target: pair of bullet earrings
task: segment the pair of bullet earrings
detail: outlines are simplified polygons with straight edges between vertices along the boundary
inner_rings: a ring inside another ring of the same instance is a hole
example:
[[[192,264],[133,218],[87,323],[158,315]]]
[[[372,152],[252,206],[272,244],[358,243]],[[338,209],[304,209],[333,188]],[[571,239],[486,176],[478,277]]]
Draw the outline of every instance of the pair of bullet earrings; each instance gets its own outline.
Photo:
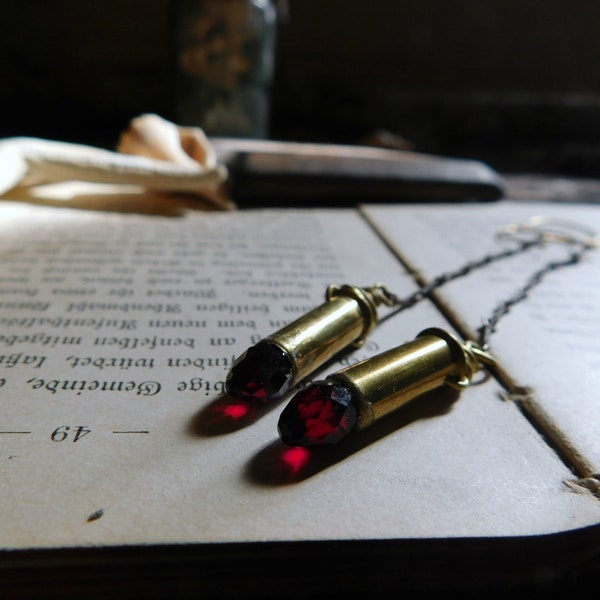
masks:
[[[282,442],[294,446],[311,446],[338,443],[350,433],[361,430],[415,398],[446,384],[460,390],[468,385],[481,363],[492,364],[494,359],[482,348],[470,341],[463,345],[450,333],[438,328],[430,328],[421,332],[415,340],[339,371],[299,391],[286,406],[279,418],[278,429]],[[383,302],[390,304],[389,293],[380,285],[367,288],[345,285],[328,287],[325,303],[250,348],[235,361],[226,381],[228,394],[250,401],[268,401],[282,397],[298,383],[347,347],[360,347],[377,322],[377,306]]]
[[[226,388],[228,394],[245,400],[266,402],[282,397],[303,380],[345,349],[360,347],[378,322],[378,306],[383,304],[402,310],[427,297],[430,292],[451,281],[493,262],[551,242],[565,243],[575,249],[564,261],[551,261],[534,273],[514,296],[498,304],[488,321],[481,327],[479,342],[461,342],[452,334],[440,328],[425,329],[409,342],[339,371],[298,391],[286,406],[279,417],[278,430],[283,443],[293,446],[312,446],[338,443],[351,433],[362,430],[412,400],[444,385],[460,390],[470,385],[475,373],[485,366],[493,367],[495,360],[488,350],[488,340],[498,321],[515,304],[524,300],[545,275],[562,267],[578,263],[584,253],[598,245],[597,235],[585,228],[569,222],[538,218],[526,223],[508,226],[500,231],[501,237],[509,237],[518,242],[516,246],[469,263],[452,272],[442,274],[407,298],[401,299],[379,284],[364,288],[348,285],[328,286],[325,303],[249,348],[235,361],[227,377]]]

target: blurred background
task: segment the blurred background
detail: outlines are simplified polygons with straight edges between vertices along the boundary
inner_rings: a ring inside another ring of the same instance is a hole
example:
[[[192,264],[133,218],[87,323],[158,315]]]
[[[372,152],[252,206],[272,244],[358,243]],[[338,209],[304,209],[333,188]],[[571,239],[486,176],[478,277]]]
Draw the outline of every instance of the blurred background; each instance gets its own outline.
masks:
[[[289,0],[277,4],[273,74],[268,84],[269,104],[266,135],[272,139],[350,143],[360,143],[383,130],[396,144],[419,151],[484,160],[501,171],[555,173],[594,177],[600,173],[600,3],[586,0],[421,0],[415,3],[401,0]],[[190,103],[190,92],[181,87],[179,44],[184,20],[193,2],[160,0],[24,0],[2,4],[3,32],[0,38],[0,137],[25,135],[85,143],[112,148],[131,117],[150,111],[184,124],[193,124],[193,114],[180,112],[182,97]]]

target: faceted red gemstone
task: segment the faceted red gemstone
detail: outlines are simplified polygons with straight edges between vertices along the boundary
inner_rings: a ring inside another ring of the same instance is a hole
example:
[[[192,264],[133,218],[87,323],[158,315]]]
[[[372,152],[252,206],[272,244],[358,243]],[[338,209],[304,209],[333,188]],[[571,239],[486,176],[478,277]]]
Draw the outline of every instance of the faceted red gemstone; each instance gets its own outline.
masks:
[[[275,344],[267,340],[263,340],[251,347],[235,361],[228,375],[226,382],[226,390],[230,395],[248,400],[260,400],[266,402],[271,399],[278,398],[288,391],[293,381],[293,369],[291,361],[285,352]]]
[[[353,402],[352,392],[344,386],[328,381],[320,381],[301,391],[292,398],[281,414],[278,425],[279,434],[283,442],[292,446],[309,446],[327,444],[336,444],[356,427],[358,420],[358,414]]]

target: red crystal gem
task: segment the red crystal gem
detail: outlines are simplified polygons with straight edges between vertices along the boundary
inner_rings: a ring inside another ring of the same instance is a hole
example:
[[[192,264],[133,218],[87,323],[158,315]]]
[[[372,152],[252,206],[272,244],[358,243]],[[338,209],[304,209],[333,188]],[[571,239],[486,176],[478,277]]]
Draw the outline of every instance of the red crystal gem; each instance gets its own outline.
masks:
[[[230,395],[248,400],[256,400],[267,401],[281,396],[287,392],[292,384],[293,378],[293,369],[291,361],[285,352],[275,344],[267,340],[263,340],[250,348],[235,361],[228,375],[226,382],[226,390]]]
[[[310,446],[328,444],[336,444],[356,427],[358,420],[358,414],[353,402],[352,392],[344,386],[329,381],[320,381],[301,391],[292,398],[281,414],[278,425],[279,435],[284,443],[294,446]]]

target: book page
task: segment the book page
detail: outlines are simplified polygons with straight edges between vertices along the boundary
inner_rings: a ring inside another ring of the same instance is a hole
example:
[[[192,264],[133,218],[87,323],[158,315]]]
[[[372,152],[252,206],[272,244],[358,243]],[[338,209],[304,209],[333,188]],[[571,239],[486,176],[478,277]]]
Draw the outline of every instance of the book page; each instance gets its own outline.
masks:
[[[500,320],[489,342],[503,369],[509,373],[518,386],[532,388],[533,394],[525,401],[534,419],[558,444],[584,478],[600,474],[600,437],[598,433],[600,410],[597,394],[600,383],[600,248],[585,254],[580,263],[551,272]],[[600,232],[600,207],[596,205],[503,202],[499,204],[425,207],[367,207],[367,212],[384,234],[417,270],[430,280],[441,273],[453,270],[465,263],[512,246],[511,242],[497,239],[496,232],[507,224],[524,222],[537,215],[574,223]],[[532,275],[551,261],[564,261],[573,250],[561,244],[548,245],[498,262],[444,285],[439,292],[454,314],[458,315],[469,335],[473,337],[498,304],[518,293]]]
[[[382,280],[400,296],[415,291],[415,282],[357,210],[254,210],[226,213],[191,213],[175,218],[44,208],[6,202],[0,208],[0,318],[0,475],[3,497],[0,506],[0,545],[5,548],[41,548],[139,544],[505,536],[554,532],[586,526],[600,520],[600,506],[590,494],[567,485],[574,476],[513,404],[499,401],[500,387],[491,379],[456,397],[443,392],[413,404],[348,441],[343,447],[299,454],[279,441],[276,421],[287,399],[255,408],[224,395],[224,381],[234,359],[250,345],[322,302],[328,283],[369,285]],[[425,300],[402,315],[381,322],[363,347],[336,359],[315,378],[414,338],[424,327],[448,327],[443,314]],[[430,246],[429,231],[420,244]]]

